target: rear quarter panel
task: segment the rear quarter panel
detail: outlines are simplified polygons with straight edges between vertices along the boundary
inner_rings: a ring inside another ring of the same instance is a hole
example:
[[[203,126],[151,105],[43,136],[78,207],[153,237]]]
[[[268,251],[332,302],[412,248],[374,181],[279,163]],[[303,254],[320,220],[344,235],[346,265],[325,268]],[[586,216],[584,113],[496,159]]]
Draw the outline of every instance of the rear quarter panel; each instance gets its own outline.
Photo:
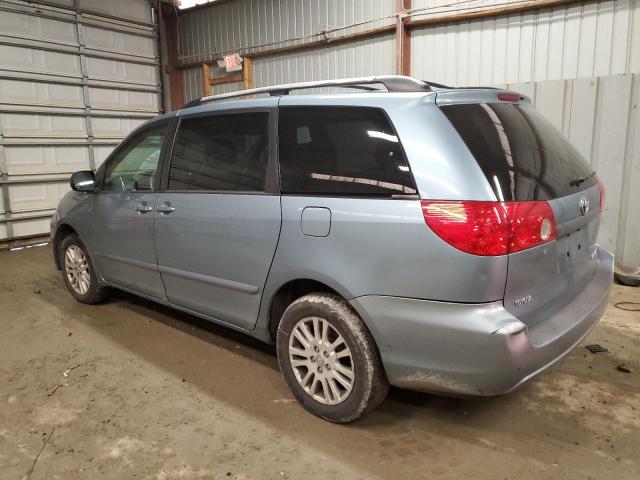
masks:
[[[441,240],[426,226],[418,200],[407,200],[282,196],[282,230],[265,293],[268,299],[283,284],[298,277],[320,281],[332,287],[347,299],[365,295],[386,295],[445,301],[472,302],[486,302],[501,299],[503,295],[507,261],[507,257],[485,257],[470,255],[455,249]],[[328,208],[331,212],[330,234],[325,237],[303,235],[300,226],[302,210],[308,206]]]

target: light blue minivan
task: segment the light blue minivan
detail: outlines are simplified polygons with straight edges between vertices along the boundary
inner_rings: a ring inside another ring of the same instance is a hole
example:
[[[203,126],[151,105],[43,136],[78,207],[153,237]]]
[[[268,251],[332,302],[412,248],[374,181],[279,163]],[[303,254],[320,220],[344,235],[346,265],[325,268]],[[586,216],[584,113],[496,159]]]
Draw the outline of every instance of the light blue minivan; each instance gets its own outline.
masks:
[[[96,172],[76,172],[71,179],[72,190],[62,200],[51,223],[55,261],[71,294],[83,304],[104,301],[109,286],[125,290],[275,343],[284,379],[300,403],[314,414],[334,422],[350,422],[380,405],[390,386],[457,395],[495,395],[511,391],[563,357],[589,333],[605,310],[612,282],[613,256],[596,243],[604,197],[599,181],[579,153],[518,93],[488,88],[453,89],[402,76],[382,76],[261,88],[203,98],[178,111],[154,118],[131,133]],[[289,95],[308,88],[326,88],[327,93]]]

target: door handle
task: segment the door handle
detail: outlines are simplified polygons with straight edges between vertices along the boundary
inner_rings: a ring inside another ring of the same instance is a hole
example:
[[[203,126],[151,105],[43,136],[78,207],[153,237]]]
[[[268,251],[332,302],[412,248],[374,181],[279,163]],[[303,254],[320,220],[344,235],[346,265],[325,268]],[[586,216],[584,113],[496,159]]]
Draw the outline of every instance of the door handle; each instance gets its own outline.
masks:
[[[167,214],[171,213],[175,211],[175,207],[172,207],[170,203],[169,202],[165,202],[161,205],[156,207],[156,211],[161,213],[162,214]]]
[[[149,205],[145,203],[144,203],[137,205],[135,208],[136,211],[140,213],[147,213],[152,211],[153,210],[152,206]]]

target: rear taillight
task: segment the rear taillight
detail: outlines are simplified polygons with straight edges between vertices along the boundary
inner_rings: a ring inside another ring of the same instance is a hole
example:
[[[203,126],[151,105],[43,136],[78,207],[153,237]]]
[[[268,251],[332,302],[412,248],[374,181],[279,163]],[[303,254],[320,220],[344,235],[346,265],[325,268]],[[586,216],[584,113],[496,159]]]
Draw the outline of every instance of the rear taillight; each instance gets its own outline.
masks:
[[[519,251],[549,242],[556,238],[556,224],[552,209],[547,202],[439,201],[421,201],[425,222],[438,236],[459,250],[476,255],[502,255]]]
[[[604,211],[605,199],[605,189],[603,184],[599,177],[596,176],[596,180],[599,188],[599,203],[600,211],[601,215]]]
[[[425,220],[428,226],[440,237],[448,243],[460,250],[478,255],[502,255],[507,253],[508,235],[506,213],[499,202],[485,202],[423,201],[421,203]]]
[[[552,210],[547,201],[533,201],[531,202],[504,202],[502,204],[506,210],[509,223],[509,253],[511,253],[530,248],[546,243],[555,239],[557,235],[555,218]]]

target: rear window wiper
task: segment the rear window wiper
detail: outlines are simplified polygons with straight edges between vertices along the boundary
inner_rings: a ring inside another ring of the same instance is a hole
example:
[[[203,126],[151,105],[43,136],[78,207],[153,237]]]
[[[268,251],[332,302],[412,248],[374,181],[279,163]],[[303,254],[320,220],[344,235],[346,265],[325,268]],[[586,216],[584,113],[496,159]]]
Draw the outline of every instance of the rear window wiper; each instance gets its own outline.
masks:
[[[569,182],[569,186],[578,186],[586,181],[596,175],[595,171],[586,176],[579,177]]]

